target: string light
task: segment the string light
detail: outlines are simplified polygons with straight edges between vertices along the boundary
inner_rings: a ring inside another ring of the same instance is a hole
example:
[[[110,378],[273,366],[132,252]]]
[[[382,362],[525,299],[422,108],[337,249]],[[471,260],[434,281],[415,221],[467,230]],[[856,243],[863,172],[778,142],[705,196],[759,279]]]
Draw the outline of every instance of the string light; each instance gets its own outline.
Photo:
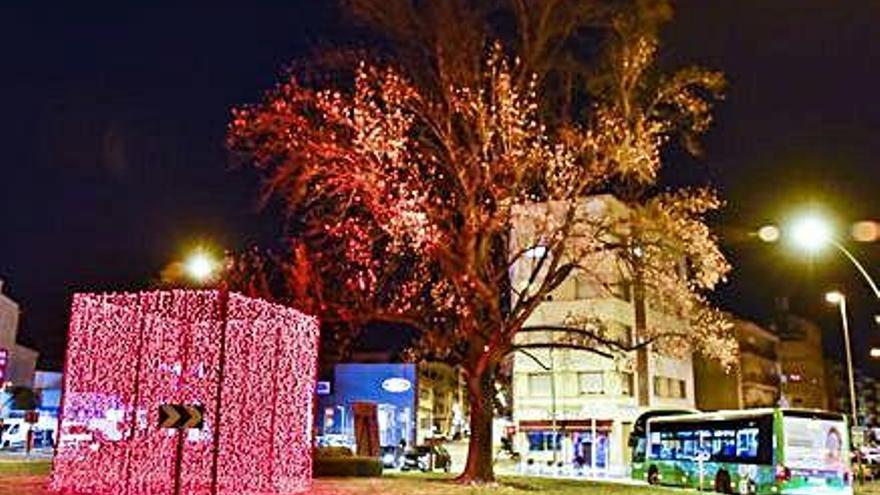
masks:
[[[206,414],[204,428],[186,432],[182,460],[182,494],[230,494],[295,493],[310,490],[313,393],[317,361],[318,321],[295,310],[233,293],[177,290],[155,292],[107,294],[77,294],[74,299],[70,326],[60,433],[50,487],[63,493],[88,493],[98,495],[171,495],[174,481],[176,431],[158,429],[158,406],[165,403],[204,405]],[[212,489],[217,472],[216,491]]]

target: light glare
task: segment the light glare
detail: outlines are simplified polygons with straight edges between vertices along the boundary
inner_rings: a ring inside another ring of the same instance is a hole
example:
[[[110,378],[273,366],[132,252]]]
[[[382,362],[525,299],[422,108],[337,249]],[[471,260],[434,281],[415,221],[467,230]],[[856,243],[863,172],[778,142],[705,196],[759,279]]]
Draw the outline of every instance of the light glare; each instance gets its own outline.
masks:
[[[780,237],[780,231],[778,227],[774,225],[765,225],[758,230],[757,234],[760,240],[764,242],[770,243],[777,242]]]
[[[197,252],[190,257],[186,262],[185,267],[187,275],[196,281],[201,282],[207,281],[213,276],[216,265],[216,262],[207,254],[203,252]]]
[[[858,242],[876,242],[880,237],[880,223],[872,221],[861,221],[853,224],[851,228],[851,234],[853,239]]]
[[[801,219],[794,223],[791,229],[790,233],[792,241],[798,246],[809,251],[817,251],[826,245],[830,239],[831,235],[831,229],[826,221],[818,217],[810,216]]]

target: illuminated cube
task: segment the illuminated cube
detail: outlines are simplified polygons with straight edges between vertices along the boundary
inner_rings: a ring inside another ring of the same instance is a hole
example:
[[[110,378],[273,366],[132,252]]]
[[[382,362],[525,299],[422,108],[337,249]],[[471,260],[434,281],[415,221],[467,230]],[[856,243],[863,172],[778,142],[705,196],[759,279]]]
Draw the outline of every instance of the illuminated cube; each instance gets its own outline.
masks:
[[[312,417],[319,331],[317,320],[293,309],[224,291],[175,290],[136,293],[76,294],[73,303],[66,359],[60,428],[50,487],[63,493],[99,495],[174,495],[178,431],[158,428],[158,409],[161,404],[198,404],[205,408],[204,429],[183,431],[179,494],[243,495],[254,494],[286,494],[308,491],[311,484],[311,453]]]

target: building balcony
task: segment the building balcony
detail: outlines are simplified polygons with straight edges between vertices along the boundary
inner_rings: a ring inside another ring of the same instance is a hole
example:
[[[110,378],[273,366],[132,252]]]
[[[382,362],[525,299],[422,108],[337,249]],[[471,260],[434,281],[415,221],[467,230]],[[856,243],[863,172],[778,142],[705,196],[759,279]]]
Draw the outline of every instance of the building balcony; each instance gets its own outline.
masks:
[[[774,349],[750,344],[746,342],[740,342],[740,356],[756,358],[774,363],[778,362],[778,354]]]
[[[781,383],[780,375],[772,374],[744,373],[742,376],[742,384],[745,388],[746,385],[755,386],[763,386],[778,389]]]

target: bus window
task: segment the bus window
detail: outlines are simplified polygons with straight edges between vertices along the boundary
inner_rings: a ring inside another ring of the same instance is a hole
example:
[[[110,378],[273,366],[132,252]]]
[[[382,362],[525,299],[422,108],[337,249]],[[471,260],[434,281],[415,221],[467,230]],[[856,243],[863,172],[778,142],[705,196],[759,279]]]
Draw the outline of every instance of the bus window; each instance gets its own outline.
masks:
[[[631,443],[634,443],[633,447],[632,462],[642,462],[645,460],[646,448],[646,441],[644,437],[631,437]]]
[[[650,442],[651,458],[660,458],[661,450],[661,436],[660,432],[651,432],[650,437]]]
[[[737,432],[736,455],[739,458],[756,459],[758,455],[758,449],[759,443],[758,436],[759,432],[758,428],[745,428],[747,429],[742,429]]]
[[[750,418],[695,422],[688,421],[662,422],[655,423],[652,427],[650,442],[652,458],[663,460],[693,460],[701,453],[708,453],[711,460],[717,462],[770,463],[772,456],[772,417]]]

